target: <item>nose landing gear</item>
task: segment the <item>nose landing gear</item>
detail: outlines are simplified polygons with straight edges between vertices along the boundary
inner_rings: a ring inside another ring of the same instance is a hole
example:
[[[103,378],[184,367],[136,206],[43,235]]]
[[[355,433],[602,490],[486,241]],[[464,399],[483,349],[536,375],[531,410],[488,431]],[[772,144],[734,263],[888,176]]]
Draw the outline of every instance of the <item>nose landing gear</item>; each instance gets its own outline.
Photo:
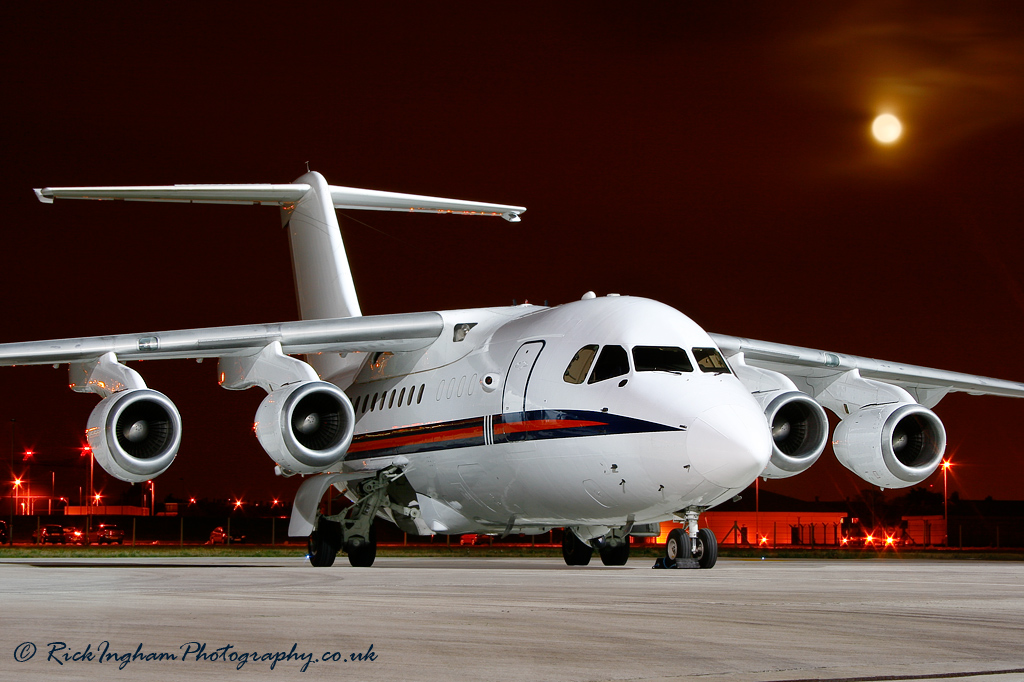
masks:
[[[713,532],[708,527],[697,529],[697,523],[701,509],[689,508],[684,511],[687,522],[687,529],[675,528],[670,532],[666,543],[666,557],[663,563],[672,568],[697,568],[708,569],[713,567],[717,561],[717,541]],[[657,567],[667,567],[663,565]]]

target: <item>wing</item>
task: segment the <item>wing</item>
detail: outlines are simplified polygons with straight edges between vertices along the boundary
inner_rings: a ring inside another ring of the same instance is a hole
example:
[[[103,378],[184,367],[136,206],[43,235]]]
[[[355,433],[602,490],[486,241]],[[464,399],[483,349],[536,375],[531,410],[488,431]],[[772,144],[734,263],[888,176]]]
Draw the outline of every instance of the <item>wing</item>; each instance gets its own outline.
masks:
[[[742,353],[743,361],[752,366],[784,374],[802,390],[817,398],[831,384],[851,372],[857,372],[861,377],[904,388],[921,405],[932,408],[949,392],[964,392],[974,395],[989,395],[1024,398],[1024,383],[991,378],[837,353],[712,333],[712,337],[727,358]]]
[[[425,348],[439,336],[443,328],[443,319],[437,312],[298,321],[273,324],[217,327],[110,336],[101,336],[0,344],[0,366],[79,363],[96,360],[108,353],[114,353],[118,360],[171,359],[251,356],[277,342],[284,354],[297,354],[362,351],[410,351]]]

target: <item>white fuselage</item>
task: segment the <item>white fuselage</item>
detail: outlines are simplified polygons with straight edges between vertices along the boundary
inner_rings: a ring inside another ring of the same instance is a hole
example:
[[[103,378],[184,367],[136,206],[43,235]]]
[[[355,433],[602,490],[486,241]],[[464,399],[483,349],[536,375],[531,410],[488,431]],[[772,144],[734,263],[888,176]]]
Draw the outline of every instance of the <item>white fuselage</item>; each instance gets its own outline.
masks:
[[[694,360],[692,348],[716,348],[708,334],[682,313],[652,300],[628,297],[591,298],[552,308],[530,306],[441,312],[446,328],[434,343],[422,351],[373,356],[347,390],[356,408],[356,437],[346,459],[346,469],[378,468],[382,459],[406,457],[408,479],[418,495],[424,524],[433,532],[448,533],[514,528],[519,532],[542,532],[553,526],[612,527],[663,520],[688,506],[712,506],[746,487],[765,467],[771,453],[771,437],[763,413],[746,388],[730,373],[703,371]],[[618,345],[631,357],[612,378],[572,383],[564,377],[578,350]],[[636,346],[685,348],[694,367],[689,372],[638,371],[631,352]]]

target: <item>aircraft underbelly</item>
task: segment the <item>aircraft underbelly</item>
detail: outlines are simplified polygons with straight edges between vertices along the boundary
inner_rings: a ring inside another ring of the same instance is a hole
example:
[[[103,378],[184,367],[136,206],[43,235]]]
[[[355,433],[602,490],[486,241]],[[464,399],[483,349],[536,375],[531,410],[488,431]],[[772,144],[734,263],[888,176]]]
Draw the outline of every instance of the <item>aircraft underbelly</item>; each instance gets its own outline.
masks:
[[[684,506],[689,495],[706,483],[698,473],[687,468],[679,434],[656,433],[652,434],[626,434],[593,438],[567,438],[539,443],[530,441],[466,447],[410,457],[409,479],[416,490],[456,510],[468,520],[485,526],[502,528],[508,525],[564,525],[568,522],[621,525],[629,515],[638,521],[664,516]]]

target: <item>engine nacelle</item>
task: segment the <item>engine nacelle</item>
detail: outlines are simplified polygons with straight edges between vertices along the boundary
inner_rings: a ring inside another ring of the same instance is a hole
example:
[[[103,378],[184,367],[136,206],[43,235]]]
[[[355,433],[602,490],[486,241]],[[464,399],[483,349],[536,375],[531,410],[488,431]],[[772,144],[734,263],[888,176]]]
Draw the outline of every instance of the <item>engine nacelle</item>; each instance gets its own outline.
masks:
[[[843,465],[866,481],[882,488],[903,488],[919,483],[932,474],[941,462],[946,443],[945,430],[939,418],[930,410],[918,404],[897,403],[861,409],[843,420],[834,432],[833,445],[836,456]]]
[[[255,433],[265,451],[286,472],[306,474],[318,473],[338,464],[344,457],[352,441],[355,424],[355,411],[347,395],[335,385],[320,381],[310,381],[287,385],[268,394],[257,411],[255,422]]]
[[[772,456],[761,477],[777,479],[789,477],[805,471],[821,456],[828,439],[829,425],[825,411],[813,398],[799,391],[789,391],[776,396],[765,407],[765,416],[770,428],[773,440]]]
[[[172,464],[180,445],[182,425],[180,415],[174,404],[162,393],[147,388],[122,390],[105,398],[93,409],[88,421],[86,435],[96,461],[107,473],[121,480],[135,483],[151,479],[163,473]]]

